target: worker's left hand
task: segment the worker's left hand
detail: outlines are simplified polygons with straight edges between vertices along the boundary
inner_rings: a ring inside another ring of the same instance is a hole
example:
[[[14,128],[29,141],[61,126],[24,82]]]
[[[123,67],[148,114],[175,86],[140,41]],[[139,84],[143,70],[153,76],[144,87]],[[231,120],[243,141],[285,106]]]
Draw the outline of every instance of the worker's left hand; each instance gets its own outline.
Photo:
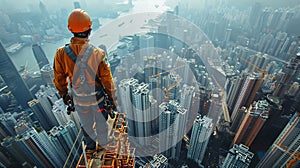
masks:
[[[63,101],[65,105],[69,105],[70,101],[73,102],[73,100],[71,96],[67,93],[68,94],[64,94],[62,97]]]

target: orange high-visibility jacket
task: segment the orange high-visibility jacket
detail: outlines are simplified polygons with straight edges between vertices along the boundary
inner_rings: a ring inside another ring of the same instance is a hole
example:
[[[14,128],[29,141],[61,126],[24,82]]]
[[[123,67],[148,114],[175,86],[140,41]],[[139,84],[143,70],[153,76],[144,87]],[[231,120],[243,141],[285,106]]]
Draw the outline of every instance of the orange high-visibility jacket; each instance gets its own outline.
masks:
[[[68,93],[68,77],[72,86],[73,81],[73,73],[75,65],[73,61],[69,57],[64,50],[64,47],[62,47],[57,50],[54,58],[54,62],[53,66],[54,70],[54,83],[61,96]],[[87,63],[91,68],[99,77],[109,97],[115,100],[116,98],[116,91],[114,83],[110,69],[110,67],[105,60],[105,53],[102,49],[95,48]],[[89,40],[86,38],[82,38],[72,37],[70,43],[70,47],[76,56],[78,56],[83,46],[87,46]],[[95,77],[89,75],[91,74],[86,74],[86,82],[93,85],[98,86],[99,84],[95,82]],[[75,82],[80,82],[79,80]]]

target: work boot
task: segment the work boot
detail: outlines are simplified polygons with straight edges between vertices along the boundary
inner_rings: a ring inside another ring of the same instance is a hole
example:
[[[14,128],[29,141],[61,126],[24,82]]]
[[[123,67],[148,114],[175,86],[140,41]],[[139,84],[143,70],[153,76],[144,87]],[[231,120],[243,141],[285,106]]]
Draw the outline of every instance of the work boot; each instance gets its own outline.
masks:
[[[94,158],[95,152],[96,154],[96,149],[86,149],[85,151],[87,158],[87,159],[91,159]]]

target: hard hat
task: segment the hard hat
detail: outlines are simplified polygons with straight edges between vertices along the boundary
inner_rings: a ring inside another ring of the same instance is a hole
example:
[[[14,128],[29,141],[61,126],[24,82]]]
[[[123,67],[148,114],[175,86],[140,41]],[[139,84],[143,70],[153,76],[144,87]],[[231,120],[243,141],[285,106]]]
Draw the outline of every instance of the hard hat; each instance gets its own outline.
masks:
[[[79,33],[84,32],[90,29],[92,24],[92,22],[89,15],[84,10],[80,9],[74,9],[70,14],[68,20],[68,28],[71,32],[75,33]]]

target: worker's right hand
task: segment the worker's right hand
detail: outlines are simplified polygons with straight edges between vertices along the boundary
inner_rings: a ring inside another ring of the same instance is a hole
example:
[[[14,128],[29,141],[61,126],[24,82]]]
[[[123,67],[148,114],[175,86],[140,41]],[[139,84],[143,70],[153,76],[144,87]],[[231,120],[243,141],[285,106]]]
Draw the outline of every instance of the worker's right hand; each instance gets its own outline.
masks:
[[[64,104],[67,105],[69,105],[70,101],[73,101],[71,96],[67,93],[68,94],[66,94],[62,96]]]

